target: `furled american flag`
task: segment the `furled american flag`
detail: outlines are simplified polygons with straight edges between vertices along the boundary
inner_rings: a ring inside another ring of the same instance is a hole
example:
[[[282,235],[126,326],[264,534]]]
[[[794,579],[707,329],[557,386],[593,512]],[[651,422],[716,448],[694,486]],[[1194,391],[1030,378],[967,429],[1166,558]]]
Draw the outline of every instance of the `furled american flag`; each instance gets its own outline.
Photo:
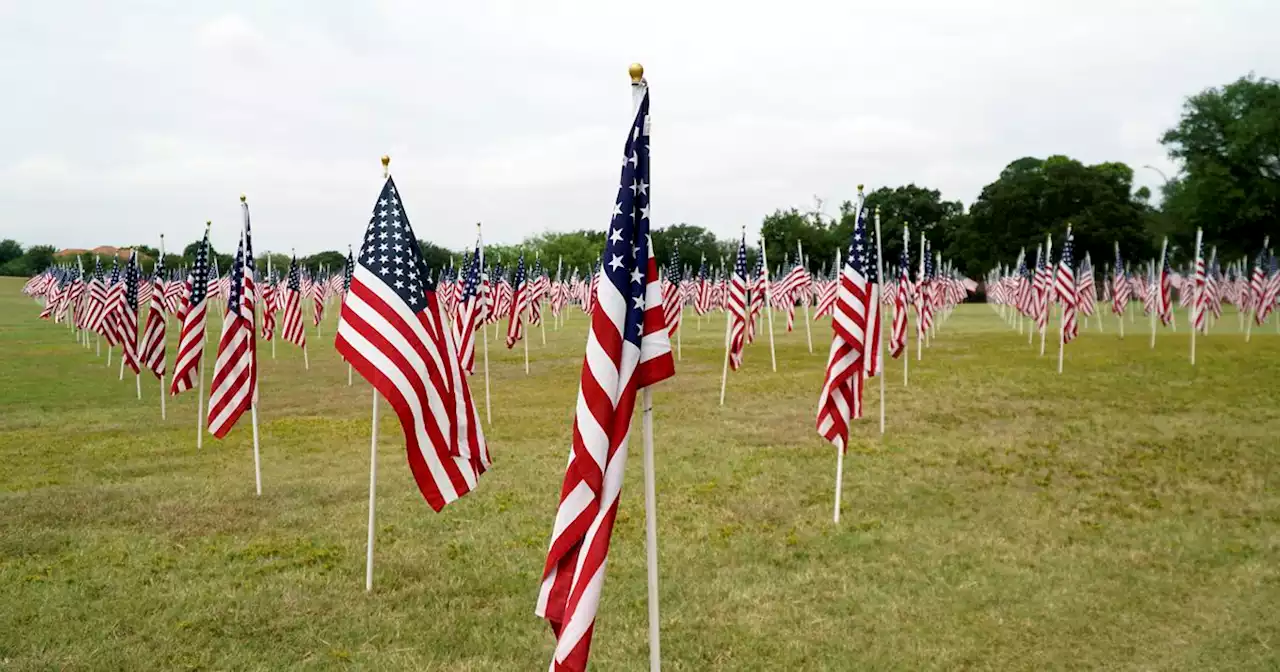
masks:
[[[1069,227],[1062,250],[1060,259],[1054,279],[1054,289],[1057,299],[1062,303],[1062,325],[1064,342],[1071,342],[1076,336],[1078,332],[1078,327],[1076,319],[1076,311],[1079,303],[1074,273],[1073,249],[1074,237]]]
[[[209,260],[211,265],[211,269],[208,274],[207,283],[207,297],[211,300],[215,300],[223,297],[220,271],[218,267],[218,261],[216,253],[211,249],[209,255]]]
[[[317,279],[311,285],[310,290],[313,306],[313,326],[319,326],[323,320],[327,296],[327,285],[325,281]]]
[[[349,246],[349,251],[344,266],[342,286],[343,296],[345,298],[347,292],[349,291],[355,267],[355,263],[352,251]]]
[[[1206,279],[1204,291],[1205,297],[1205,304],[1215,319],[1220,319],[1222,312],[1222,276],[1215,245],[1210,255],[1208,267],[1206,273]],[[1208,324],[1205,328],[1207,334]]]
[[[40,281],[39,285],[33,287],[32,295],[43,294],[45,302],[43,309],[39,315],[39,319],[55,319],[55,312],[62,298],[64,281],[67,275],[64,269],[51,267],[41,274],[48,277],[48,281]]]
[[[287,283],[284,293],[284,301],[282,311],[281,337],[285,340],[305,349],[306,337],[302,311],[303,294],[297,258],[295,253],[292,257],[287,279]]]
[[[748,286],[745,233],[741,240],[736,256],[727,296],[728,326],[728,362],[730,369],[737,370],[741,367],[745,349],[748,320]]]
[[[527,280],[524,256],[523,251],[519,257],[514,279],[514,288],[508,312],[508,325],[506,339],[506,348],[511,349],[524,335],[524,312],[528,309],[529,299],[529,285]]]
[[[705,257],[705,254],[701,259],[696,282],[696,292],[694,300],[694,305],[695,313],[700,316],[705,314],[711,310],[712,304],[712,284],[708,274],[708,270]]]
[[[832,312],[833,337],[823,386],[819,400],[816,426],[818,433],[843,451],[847,451],[850,420],[862,417],[862,398],[867,340],[867,301],[870,289],[864,227],[860,216],[853,232],[846,258],[838,273],[836,295]]]
[[[865,274],[867,282],[863,299],[866,330],[864,354],[862,358],[865,377],[878,376],[883,367],[881,341],[882,336],[881,305],[880,297],[881,281],[879,274],[879,251],[874,229],[866,226],[867,213],[864,208],[855,226],[863,228],[862,240],[866,241],[866,247],[861,253],[866,269]]]
[[[909,232],[908,227],[904,225],[903,230],[903,246],[899,261],[899,276],[894,298],[894,312],[890,340],[888,348],[892,357],[897,358],[904,352],[907,344],[908,308],[911,304],[912,284],[910,279],[909,260]]]
[[[153,288],[139,354],[142,363],[158,378],[163,379],[166,372],[166,342],[167,322],[164,306],[164,284],[165,270],[162,254],[153,269],[152,283]]]
[[[679,249],[678,242],[674,242],[671,257],[666,276],[666,282],[663,286],[664,319],[667,326],[669,338],[675,336],[682,319],[684,299],[681,283],[681,276],[679,262]]]
[[[244,222],[239,245],[229,277],[230,281],[226,310],[216,356],[209,399],[208,414],[208,429],[216,438],[224,438],[240,417],[257,401],[257,378],[255,310],[256,306],[255,268],[251,237],[250,214],[247,202],[241,201]]]
[[[660,280],[649,234],[649,98],[643,81],[633,85],[637,105],[624,150],[621,178],[599,276],[597,308],[592,315],[573,428],[573,441],[535,613],[549,620],[557,640],[551,670],[585,671],[602,589],[608,551],[622,487],[632,416],[639,390],[674,375],[674,365],[664,319]]]
[[[262,316],[261,337],[267,341],[271,341],[275,338],[276,322],[276,315],[279,305],[277,295],[279,288],[276,283],[273,271],[269,270],[263,279],[262,289],[260,293],[262,305]],[[271,255],[268,253],[268,262]]]
[[[1037,266],[1033,282],[1033,287],[1035,298],[1033,310],[1037,328],[1042,331],[1047,327],[1048,306],[1051,301],[1052,279],[1049,271],[1050,257],[1051,252],[1046,244],[1042,255],[1038,250],[1037,257]]]
[[[475,360],[475,330],[483,324],[484,298],[481,292],[481,273],[483,265],[483,250],[481,241],[478,237],[475,249],[463,271],[463,292],[458,302],[456,316],[452,323],[454,336],[462,367],[467,374],[474,374]]]
[[[178,347],[170,393],[174,395],[195,387],[203,354],[206,332],[206,322],[208,302],[209,248],[207,226],[204,238],[196,250],[194,264],[187,281]]]
[[[1173,318],[1172,285],[1172,270],[1170,262],[1170,253],[1166,241],[1163,261],[1161,265],[1160,276],[1157,280],[1156,297],[1158,314],[1162,325],[1169,325]]]
[[[1087,316],[1093,316],[1096,308],[1096,290],[1093,266],[1090,255],[1086,252],[1085,258],[1078,271],[1077,280],[1077,306],[1080,312]]]
[[[1125,274],[1123,260],[1121,256],[1118,241],[1115,245],[1115,266],[1112,278],[1112,309],[1114,314],[1123,315],[1132,295],[1132,286]]]
[[[341,306],[336,341],[338,351],[393,407],[403,430],[410,469],[425,500],[436,511],[473,489],[491,460],[449,325],[394,181],[388,177],[374,206],[348,292]]]

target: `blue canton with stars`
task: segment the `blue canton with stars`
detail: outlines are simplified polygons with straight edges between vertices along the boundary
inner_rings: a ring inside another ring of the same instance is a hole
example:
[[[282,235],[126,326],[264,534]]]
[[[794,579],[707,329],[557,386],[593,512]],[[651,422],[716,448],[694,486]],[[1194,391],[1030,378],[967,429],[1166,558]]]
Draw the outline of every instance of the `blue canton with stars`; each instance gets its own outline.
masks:
[[[190,301],[189,306],[197,306],[204,301],[208,292],[209,256],[208,231],[207,229],[203,239],[197,250],[192,275],[192,284]]]
[[[679,262],[679,249],[678,242],[674,242],[672,252],[668,267],[667,277],[670,282],[678,285],[681,281],[681,270]]]
[[[348,291],[350,287],[351,279],[354,272],[354,258],[350,248],[344,267],[344,278],[343,285],[344,291]]]
[[[359,263],[394,291],[416,315],[427,307],[426,292],[435,290],[435,285],[429,276],[414,234],[397,192],[393,179],[388,176],[374,210],[362,246]]]
[[[736,256],[734,270],[735,275],[742,279],[744,286],[747,284],[747,258],[745,242],[745,234],[741,240]]]
[[[103,271],[100,258],[95,255],[95,268],[93,272],[93,278],[101,282],[103,279]]]
[[[847,253],[847,264],[856,273],[865,277],[870,278],[868,267],[866,224],[865,210],[858,215]]]
[[[118,262],[118,258],[113,258],[112,268],[107,285],[108,287],[113,286],[120,282],[120,271]]]
[[[246,268],[251,275],[255,272],[255,268],[251,240],[251,233],[247,208],[245,214],[245,231],[233,263],[230,277],[231,281],[227,305],[228,312],[240,313],[244,284],[243,278]]]
[[[1064,265],[1069,270],[1074,268],[1073,255],[1073,243],[1074,235],[1069,233],[1064,243],[1060,259],[1060,264]]]
[[[471,255],[465,271],[464,286],[464,293],[462,299],[463,304],[478,295],[481,276],[479,247],[477,246],[475,252]]]
[[[645,305],[644,295],[650,243],[649,142],[647,130],[650,100],[646,84],[636,84],[645,88],[625,144],[619,188],[602,259],[604,277],[628,303],[622,337],[638,348],[640,343]]]
[[[524,256],[522,251],[519,257],[512,285],[512,287],[518,290],[522,284],[526,284],[526,272]]]
[[[125,277],[125,303],[128,308],[136,313],[138,308],[138,288],[141,275],[140,269],[137,262],[135,250],[131,255],[126,268]]]
[[[287,279],[287,289],[297,292],[301,292],[301,288],[300,275],[296,255],[292,257]]]

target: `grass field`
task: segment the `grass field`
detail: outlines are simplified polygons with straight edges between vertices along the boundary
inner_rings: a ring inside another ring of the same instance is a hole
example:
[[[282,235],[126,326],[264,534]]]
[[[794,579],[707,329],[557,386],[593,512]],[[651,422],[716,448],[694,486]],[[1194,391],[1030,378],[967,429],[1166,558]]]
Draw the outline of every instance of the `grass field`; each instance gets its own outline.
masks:
[[[800,333],[777,334],[778,373],[769,372],[767,343],[750,347],[744,371],[732,375],[725,407],[717,407],[723,321],[686,322],[678,374],[655,393],[664,664],[670,670],[1050,669],[1259,670],[1280,668],[1280,343],[1271,324],[1246,345],[1231,314],[1200,345],[1198,368],[1187,365],[1187,333],[1161,332],[1154,352],[1141,319],[1118,341],[1113,318],[1068,347],[1065,376],[1054,373],[1054,341],[1043,359],[985,305],[957,309],[902,389],[901,364],[888,363],[888,434],[877,434],[875,386],[846,463],[844,517],[838,527],[831,520],[835,452],[812,428],[829,335],[825,321],[814,328],[814,355]],[[2,278],[0,299],[0,670],[317,669],[436,670],[545,670],[552,646],[549,628],[532,613],[564,467],[586,323],[581,313],[531,345],[532,376],[492,338],[493,424],[486,429],[496,463],[477,491],[435,515],[415,491],[394,415],[382,415],[375,592],[363,592],[370,392],[358,378],[353,388],[332,346],[333,310],[320,338],[311,329],[311,371],[291,345],[260,349],[263,495],[255,498],[248,417],[227,438],[195,451],[195,396],[170,399],[168,422],[159,421],[156,380],[143,378],[143,400],[63,327],[37,320],[38,306],[19,294],[20,280]],[[594,670],[641,670],[647,661],[642,477],[637,440],[628,474],[592,656]]]

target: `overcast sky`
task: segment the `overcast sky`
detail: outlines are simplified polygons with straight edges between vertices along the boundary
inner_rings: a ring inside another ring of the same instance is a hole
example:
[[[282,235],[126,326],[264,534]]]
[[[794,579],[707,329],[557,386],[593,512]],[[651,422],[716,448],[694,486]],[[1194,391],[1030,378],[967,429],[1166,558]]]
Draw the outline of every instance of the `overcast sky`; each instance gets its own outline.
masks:
[[[512,243],[538,231],[604,228],[612,206],[630,103],[627,64],[642,61],[652,88],[654,225],[688,221],[729,237],[779,207],[812,208],[818,194],[831,214],[864,181],[869,187],[916,182],[969,204],[1009,161],[1061,152],[1089,163],[1113,160],[1175,172],[1157,138],[1176,121],[1185,96],[1247,74],[1280,75],[1280,1],[1268,0],[825,2],[568,1],[174,2],[0,0],[0,237],[64,247],[157,242],[163,232],[174,248],[197,238],[204,220],[213,219],[215,247],[234,248],[239,193],[250,195],[257,251],[337,249],[359,240],[380,185],[380,155],[387,153],[417,235],[457,250],[470,244],[475,220],[484,221],[487,240]],[[1158,187],[1156,172],[1138,169],[1137,183]]]

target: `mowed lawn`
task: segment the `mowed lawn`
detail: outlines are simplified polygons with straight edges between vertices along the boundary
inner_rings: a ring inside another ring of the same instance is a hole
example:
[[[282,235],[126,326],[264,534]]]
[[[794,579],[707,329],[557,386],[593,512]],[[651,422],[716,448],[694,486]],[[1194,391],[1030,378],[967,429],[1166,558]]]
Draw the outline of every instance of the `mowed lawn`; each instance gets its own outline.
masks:
[[[731,375],[725,407],[717,406],[724,317],[708,318],[701,331],[688,312],[677,376],[655,392],[663,655],[668,670],[1278,669],[1280,657],[1280,338],[1269,324],[1246,344],[1231,313],[1199,345],[1199,366],[1188,366],[1185,316],[1150,349],[1146,321],[1126,325],[1127,339],[1118,340],[1113,317],[1068,346],[1065,375],[1056,375],[1053,338],[1044,359],[984,304],[957,309],[902,387],[901,363],[887,363],[888,433],[877,434],[878,384],[868,385],[868,420],[858,422],[846,465],[843,522],[831,521],[835,454],[812,427],[830,333],[825,320],[815,325],[812,355],[801,331],[777,334],[778,373],[770,372],[767,340],[748,348],[744,370]],[[197,452],[194,394],[169,400],[168,421],[160,421],[156,380],[143,377],[143,400],[63,327],[35,319],[40,307],[19,293],[20,280],[0,278],[0,670],[319,669],[420,670],[541,670],[552,655],[551,631],[533,612],[566,457],[587,320],[575,309],[563,330],[531,331],[531,376],[490,332],[493,424],[485,428],[496,463],[475,492],[436,514],[421,500],[408,470],[398,423],[388,411],[381,417],[375,591],[364,592],[371,389],[358,378],[351,388],[332,344],[334,309],[319,334],[309,329],[311,371],[294,346],[260,344],[263,496],[255,497],[248,416],[224,442],[208,437]],[[642,475],[638,421],[592,654],[595,670],[641,670],[647,661]]]

